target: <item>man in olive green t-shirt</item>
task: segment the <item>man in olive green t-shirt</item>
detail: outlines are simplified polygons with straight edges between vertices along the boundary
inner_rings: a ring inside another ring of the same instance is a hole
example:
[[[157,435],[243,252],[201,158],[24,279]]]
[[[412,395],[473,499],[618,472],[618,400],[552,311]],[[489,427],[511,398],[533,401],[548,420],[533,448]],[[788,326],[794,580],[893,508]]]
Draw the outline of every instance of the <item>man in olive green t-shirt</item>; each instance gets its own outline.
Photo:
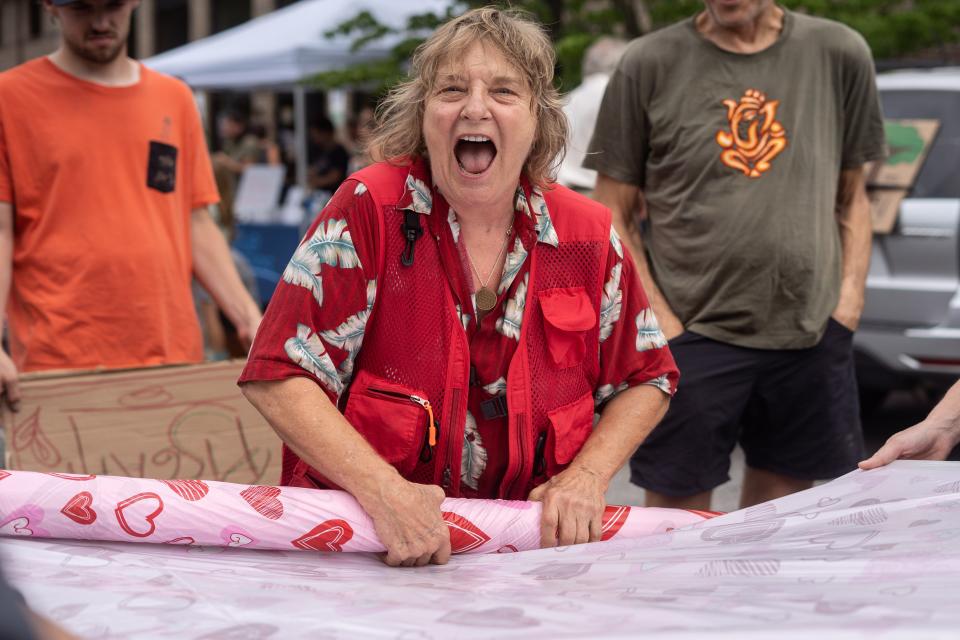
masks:
[[[787,11],[770,0],[705,0],[705,12],[632,42],[608,86],[585,166],[599,171],[595,197],[613,210],[615,224],[634,252],[643,283],[682,372],[680,390],[663,422],[653,431],[631,461],[632,481],[646,488],[650,506],[708,508],[712,490],[728,479],[729,455],[739,440],[748,456],[742,506],[779,497],[854,468],[862,453],[851,339],[860,317],[871,239],[869,204],[865,191],[863,165],[884,155],[884,137],[871,56],[863,37],[841,24]],[[638,201],[645,204],[647,225],[642,237],[634,215]]]

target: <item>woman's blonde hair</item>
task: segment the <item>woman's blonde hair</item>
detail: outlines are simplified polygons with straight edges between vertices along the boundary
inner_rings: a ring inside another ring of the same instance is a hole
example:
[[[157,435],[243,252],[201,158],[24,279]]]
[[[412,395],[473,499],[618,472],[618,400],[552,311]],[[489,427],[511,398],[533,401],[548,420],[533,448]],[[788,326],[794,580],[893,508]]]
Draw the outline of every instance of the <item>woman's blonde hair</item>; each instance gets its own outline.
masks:
[[[537,123],[536,132],[524,169],[532,183],[542,187],[552,181],[557,167],[563,156],[568,127],[558,92],[553,84],[555,56],[551,42],[541,27],[520,11],[487,7],[470,11],[440,26],[432,36],[417,48],[413,56],[409,78],[392,89],[377,110],[378,125],[366,146],[375,161],[394,161],[427,155],[422,128],[426,100],[434,88],[438,72],[446,62],[456,59],[477,41],[494,45],[525,79],[532,94],[532,107]]]

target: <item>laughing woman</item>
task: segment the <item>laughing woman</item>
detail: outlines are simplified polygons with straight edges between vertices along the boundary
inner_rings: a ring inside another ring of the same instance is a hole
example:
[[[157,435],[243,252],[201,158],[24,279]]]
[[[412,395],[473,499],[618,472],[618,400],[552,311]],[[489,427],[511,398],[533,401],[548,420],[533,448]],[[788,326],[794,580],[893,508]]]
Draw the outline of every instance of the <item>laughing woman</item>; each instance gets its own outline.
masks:
[[[467,13],[443,25],[415,52],[410,79],[396,88],[383,104],[369,150],[377,163],[351,176],[330,201],[293,257],[270,304],[240,382],[244,392],[285,441],[283,484],[344,489],[355,497],[372,518],[391,566],[446,562],[451,548],[439,505],[446,496],[540,500],[543,504],[542,545],[598,541],[607,483],[663,415],[676,384],[677,371],[636,276],[634,264],[613,231],[608,210],[550,181],[554,159],[561,155],[567,127],[553,82],[554,50],[541,28],[518,14],[487,8]]]

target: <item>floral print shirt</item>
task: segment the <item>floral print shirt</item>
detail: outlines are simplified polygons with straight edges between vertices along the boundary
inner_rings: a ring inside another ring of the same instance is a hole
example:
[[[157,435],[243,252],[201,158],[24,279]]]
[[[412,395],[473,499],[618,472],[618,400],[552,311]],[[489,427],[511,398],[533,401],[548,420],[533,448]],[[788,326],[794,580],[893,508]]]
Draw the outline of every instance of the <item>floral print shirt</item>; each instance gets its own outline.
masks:
[[[335,404],[349,384],[377,292],[378,214],[364,183],[352,178],[345,181],[318,217],[290,261],[269,304],[240,382],[306,376],[314,380]],[[556,246],[558,241],[542,191],[522,180],[516,191],[514,227],[497,293],[497,305],[478,322],[471,271],[462,245],[456,214],[431,185],[428,166],[422,160],[411,166],[399,207],[427,215],[446,216],[440,247],[445,269],[455,277],[437,279],[442,286],[459,285],[452,291],[470,345],[473,381],[469,392],[461,470],[461,487],[464,497],[494,496],[506,470],[508,439],[506,416],[485,418],[480,404],[506,392],[506,375],[519,340],[529,279],[530,254],[539,244]],[[623,389],[642,384],[653,385],[666,394],[673,394],[679,374],[636,274],[634,264],[612,228],[600,312],[600,379],[594,396],[597,410]]]

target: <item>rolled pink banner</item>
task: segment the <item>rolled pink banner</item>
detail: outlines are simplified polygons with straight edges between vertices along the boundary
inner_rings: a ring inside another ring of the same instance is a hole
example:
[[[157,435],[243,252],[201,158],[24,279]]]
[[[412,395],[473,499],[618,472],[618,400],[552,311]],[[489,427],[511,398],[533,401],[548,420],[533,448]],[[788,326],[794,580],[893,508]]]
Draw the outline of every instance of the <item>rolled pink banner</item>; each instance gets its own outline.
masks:
[[[252,548],[256,549],[377,552],[385,550],[376,535],[371,519],[349,493],[292,487],[254,486],[202,480],[165,480],[0,470],[0,535]],[[450,530],[452,553],[518,552],[539,548],[541,504],[535,502],[464,499],[446,499],[442,505],[443,516]],[[710,512],[608,505],[604,515],[602,539],[637,537],[660,533],[703,521],[718,514]]]

